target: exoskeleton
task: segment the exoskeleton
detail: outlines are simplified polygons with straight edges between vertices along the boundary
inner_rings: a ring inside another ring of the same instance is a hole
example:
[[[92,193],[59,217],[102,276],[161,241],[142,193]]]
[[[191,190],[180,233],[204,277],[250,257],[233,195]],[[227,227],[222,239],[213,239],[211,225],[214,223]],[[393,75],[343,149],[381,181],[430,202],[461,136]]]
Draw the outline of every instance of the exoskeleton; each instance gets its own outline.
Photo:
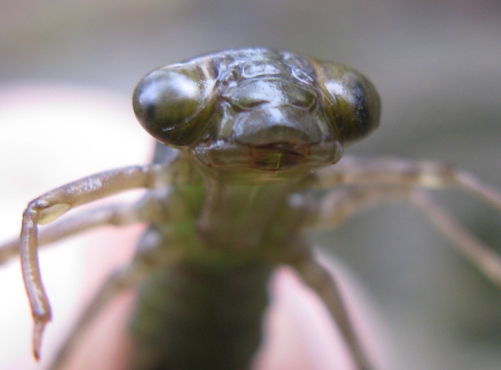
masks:
[[[55,189],[30,202],[23,216],[21,239],[3,246],[4,256],[19,247],[25,283],[35,321],[34,352],[39,357],[43,330],[51,318],[51,308],[42,283],[37,254],[39,245],[94,227],[110,224],[119,226],[143,221],[149,225],[130,264],[113,273],[84,313],[52,367],[58,369],[84,328],[108,302],[125,289],[138,288],[139,292],[130,327],[136,345],[130,369],[249,369],[261,339],[261,323],[267,304],[267,284],[274,269],[280,265],[290,265],[306,285],[317,293],[338,325],[358,369],[375,368],[357,336],[336,282],[317,259],[306,237],[306,231],[337,226],[361,209],[386,199],[406,198],[421,208],[487,276],[501,285],[501,263],[499,257],[461,227],[437,205],[430,201],[423,189],[450,186],[459,186],[479,196],[494,206],[501,209],[501,194],[469,174],[440,163],[387,158],[342,157],[343,149],[370,134],[379,125],[380,101],[372,82],[356,71],[343,65],[320,62],[291,52],[261,48],[247,48],[222,51],[153,70],[140,81],[133,95],[134,110],[140,123],[158,141],[152,164],[127,167],[96,174]],[[84,212],[70,218],[58,218],[72,208],[120,192],[136,188],[147,189],[141,200],[133,204],[116,204]],[[38,233],[38,224],[52,223]]]

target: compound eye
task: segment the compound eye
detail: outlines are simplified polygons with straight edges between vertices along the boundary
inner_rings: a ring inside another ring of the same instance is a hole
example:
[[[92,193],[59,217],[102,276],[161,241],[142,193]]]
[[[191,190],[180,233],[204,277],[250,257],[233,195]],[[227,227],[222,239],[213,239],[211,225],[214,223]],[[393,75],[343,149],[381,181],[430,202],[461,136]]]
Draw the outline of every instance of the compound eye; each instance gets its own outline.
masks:
[[[137,118],[143,127],[156,139],[167,145],[184,146],[189,145],[195,141],[204,130],[206,123],[204,112],[211,98],[214,80],[208,76],[208,72],[200,65],[195,63],[184,63],[160,68],[146,75],[138,84],[133,94],[133,107]]]
[[[358,72],[342,65],[320,63],[315,66],[317,74],[317,78],[320,86],[327,98],[327,106],[333,123],[339,131],[345,145],[349,145],[367,136],[379,126],[379,122],[381,110],[380,98],[373,84],[364,76]]]

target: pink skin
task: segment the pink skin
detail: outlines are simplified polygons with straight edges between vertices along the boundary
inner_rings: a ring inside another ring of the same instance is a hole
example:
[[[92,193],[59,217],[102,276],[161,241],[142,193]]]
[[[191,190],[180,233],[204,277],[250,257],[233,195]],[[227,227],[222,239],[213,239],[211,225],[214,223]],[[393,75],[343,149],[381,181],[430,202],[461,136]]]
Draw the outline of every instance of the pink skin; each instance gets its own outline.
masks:
[[[54,86],[10,86],[0,92],[0,142],[4,158],[0,165],[2,176],[0,197],[6,200],[0,212],[1,229],[0,240],[6,240],[19,230],[21,210],[30,199],[54,187],[78,178],[103,170],[146,161],[151,142],[134,121],[129,98],[93,90]],[[17,355],[0,363],[0,369],[38,369],[46,367],[57,345],[75,318],[74,312],[89,299],[102,280],[113,268],[124,264],[129,258],[141,229],[140,225],[117,231],[97,231],[75,241],[69,240],[53,251],[42,255],[42,271],[53,306],[54,320],[48,327],[42,351],[41,365],[35,364],[29,353],[30,319],[24,294],[18,270],[9,280],[15,287],[20,307],[15,320],[19,321],[19,334],[26,343]],[[283,267],[277,270],[271,284],[272,305],[267,317],[265,332],[265,345],[256,360],[255,368],[260,370],[285,369],[351,369],[352,365],[339,334],[318,298],[302,285],[291,269]],[[126,332],[126,322],[133,296],[133,291],[120,296],[102,313],[85,334],[66,367],[71,370],[88,369],[125,369],[131,344]],[[343,268],[336,267],[336,271],[348,296],[349,303],[364,338],[378,338],[365,322],[370,322],[373,315],[367,315],[371,305],[361,301]],[[77,301],[67,305],[70,313],[63,313],[57,297],[68,293],[58,291],[57,283],[74,278],[66,274],[76,269],[76,281],[70,290]],[[374,340],[365,340],[380,364],[380,350],[374,350]],[[53,267],[44,267],[49,259],[56,259]],[[0,335],[0,341],[9,341],[10,335]],[[77,250],[76,257],[67,257],[71,250]],[[6,315],[0,317],[0,323],[10,320]],[[87,253],[87,259],[81,263],[82,253]],[[108,145],[113,145],[114,151],[110,153]],[[375,345],[381,347],[380,338]],[[88,270],[84,275],[80,270]]]

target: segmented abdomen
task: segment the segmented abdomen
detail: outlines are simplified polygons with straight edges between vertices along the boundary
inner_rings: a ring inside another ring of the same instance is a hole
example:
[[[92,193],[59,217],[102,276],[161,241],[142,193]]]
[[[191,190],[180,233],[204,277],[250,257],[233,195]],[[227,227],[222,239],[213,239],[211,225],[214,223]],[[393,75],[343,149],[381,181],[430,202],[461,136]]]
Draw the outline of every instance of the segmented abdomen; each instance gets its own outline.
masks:
[[[261,330],[263,314],[267,303],[266,285],[270,275],[271,267],[261,262],[252,262],[242,268],[223,272],[215,272],[193,264],[184,263],[157,271],[150,277],[139,293],[138,302],[131,326],[136,342],[135,355],[132,368],[138,370],[167,369],[172,370],[198,370],[209,369],[226,370],[249,369],[254,355],[261,340]]]

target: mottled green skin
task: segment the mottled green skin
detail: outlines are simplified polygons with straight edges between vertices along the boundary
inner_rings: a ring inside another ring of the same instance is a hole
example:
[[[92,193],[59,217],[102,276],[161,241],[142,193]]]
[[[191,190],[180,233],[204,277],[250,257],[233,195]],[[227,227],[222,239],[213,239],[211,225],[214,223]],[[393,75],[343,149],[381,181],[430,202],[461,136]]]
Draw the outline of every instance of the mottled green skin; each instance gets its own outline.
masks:
[[[301,225],[313,211],[307,209],[308,203],[301,205],[288,202],[289,197],[298,184],[291,182],[258,185],[224,184],[218,183],[216,190],[211,187],[212,180],[199,173],[190,185],[174,188],[165,201],[165,206],[172,217],[169,224],[152,224],[143,239],[155,238],[158,247],[170,249],[178,248],[183,255],[182,263],[156,271],[150,277],[140,293],[132,328],[137,341],[137,355],[135,369],[247,369],[261,340],[261,324],[267,301],[267,283],[273,268],[273,251],[284,248],[290,248],[302,238],[298,234]],[[206,196],[211,190],[215,190],[211,197]],[[158,150],[165,150],[158,144]]]
[[[316,204],[306,191],[314,180],[314,170],[337,163],[341,156],[343,146],[363,138],[378,126],[380,109],[377,94],[368,80],[357,72],[343,66],[318,62],[290,52],[256,48],[223,51],[158,69],[147,75],[137,86],[133,100],[136,116],[148,132],[161,142],[178,150],[174,161],[168,148],[157,144],[155,162],[172,161],[169,168],[188,172],[183,181],[177,179],[158,200],[160,212],[141,241],[140,249],[151,251],[151,265],[160,265],[164,253],[175,251],[179,256],[178,263],[154,271],[141,291],[132,324],[137,344],[133,369],[143,370],[162,369],[190,370],[211,369],[248,369],[260,342],[261,322],[266,307],[267,283],[273,268],[279,263],[286,263],[296,254],[310,251],[300,232],[314,217]]]

